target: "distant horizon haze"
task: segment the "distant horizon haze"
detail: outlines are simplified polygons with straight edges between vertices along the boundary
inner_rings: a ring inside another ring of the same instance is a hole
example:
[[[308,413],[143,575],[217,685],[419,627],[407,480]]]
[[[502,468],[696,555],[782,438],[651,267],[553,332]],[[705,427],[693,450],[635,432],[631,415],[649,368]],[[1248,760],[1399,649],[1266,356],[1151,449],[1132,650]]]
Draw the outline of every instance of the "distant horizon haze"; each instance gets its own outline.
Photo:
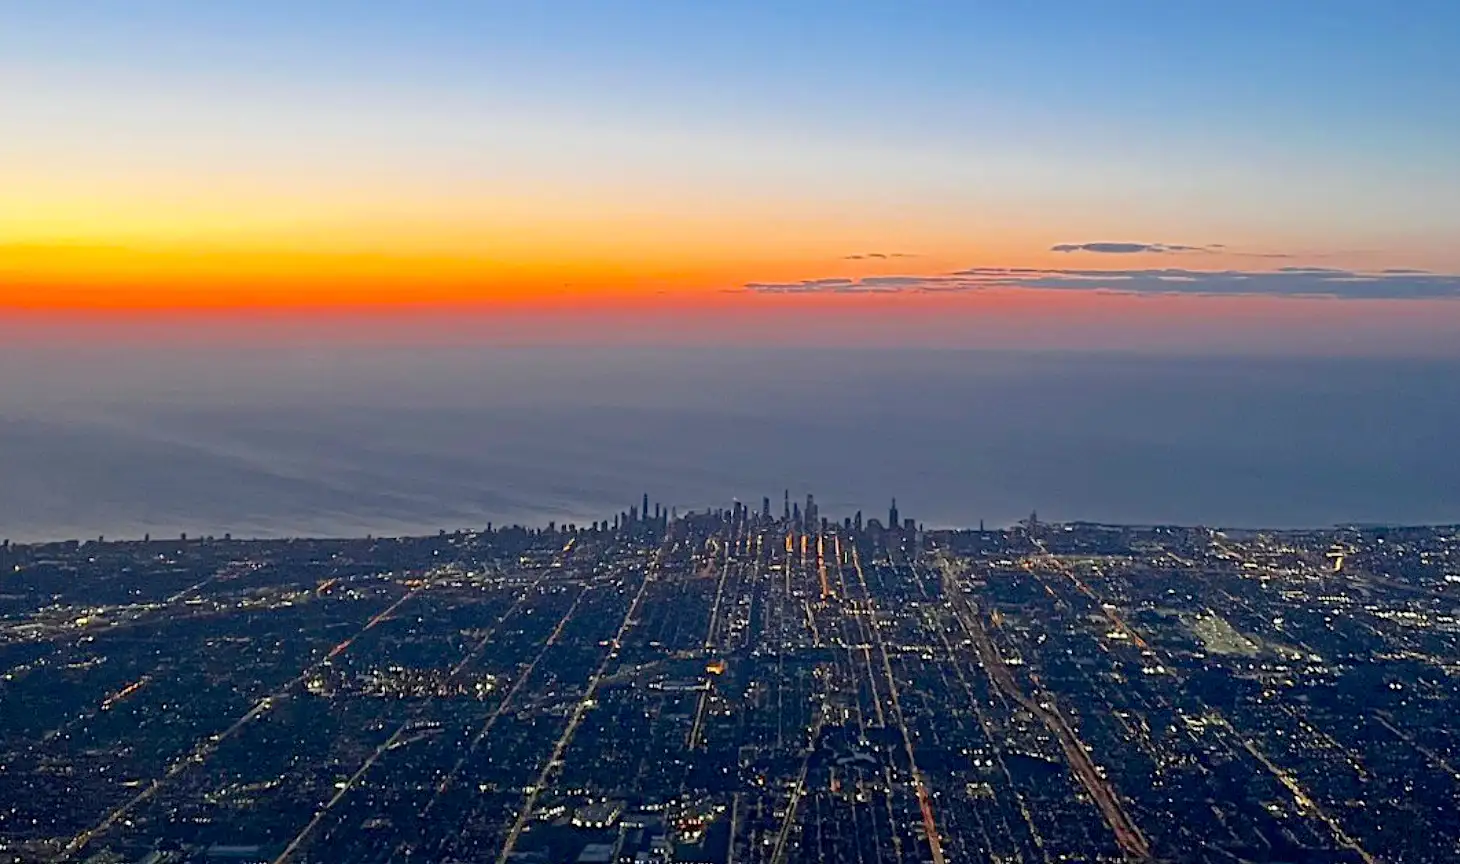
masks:
[[[1048,520],[1239,527],[1319,527],[1342,523],[1451,523],[1460,521],[1460,467],[1450,435],[1460,424],[1460,358],[1227,355],[760,346],[395,345],[325,339],[264,344],[5,345],[0,353],[0,535],[16,541],[210,534],[259,537],[418,534],[502,524],[591,523],[636,503],[643,492],[682,511],[812,491],[827,515],[880,514],[894,495],[905,513],[934,528],[1011,524],[1035,509]]]

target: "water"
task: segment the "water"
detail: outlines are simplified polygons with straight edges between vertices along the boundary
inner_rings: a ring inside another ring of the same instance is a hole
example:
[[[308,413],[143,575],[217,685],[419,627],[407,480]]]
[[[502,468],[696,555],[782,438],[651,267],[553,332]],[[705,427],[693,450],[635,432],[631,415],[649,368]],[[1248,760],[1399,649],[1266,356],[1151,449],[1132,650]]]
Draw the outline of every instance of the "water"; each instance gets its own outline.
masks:
[[[297,343],[284,346],[30,345],[5,349],[0,376],[0,535],[17,540],[191,534],[275,536],[423,533],[495,523],[589,522],[625,508],[643,493],[682,510],[771,497],[777,511],[785,487],[797,501],[813,490],[825,515],[882,515],[895,494],[903,513],[933,526],[1007,524],[1037,508],[1041,518],[1254,526],[1314,526],[1345,522],[1460,522],[1460,360],[1195,357],[882,349],[396,346]]]

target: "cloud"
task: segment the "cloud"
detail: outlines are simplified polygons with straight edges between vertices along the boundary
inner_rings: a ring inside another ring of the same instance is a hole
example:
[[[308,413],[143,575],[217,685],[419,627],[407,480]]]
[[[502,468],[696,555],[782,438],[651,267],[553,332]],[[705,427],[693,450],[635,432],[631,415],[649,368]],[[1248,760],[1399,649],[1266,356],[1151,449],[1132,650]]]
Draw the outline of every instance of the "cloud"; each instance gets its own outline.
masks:
[[[928,277],[910,276],[874,276],[858,280],[861,285],[879,288],[896,288],[911,287],[926,284],[930,281]]]
[[[1227,248],[1221,244],[1210,244],[1206,246],[1196,246],[1177,244],[1154,243],[1110,242],[1087,242],[1089,243],[1058,244],[1051,247],[1051,251],[1066,253],[1083,252],[1107,254],[1174,253],[1211,253],[1223,251]]]
[[[907,276],[876,276],[857,279],[818,279],[793,282],[765,283],[758,282],[745,284],[744,289],[756,293],[779,294],[822,293],[862,294],[949,290],[965,290],[978,287],[965,278],[957,275],[932,275],[926,276],[911,275]]]
[[[978,267],[946,274],[820,279],[786,283],[749,283],[744,289],[759,293],[830,293],[853,294],[904,292],[955,292],[1000,289],[1087,291],[1135,295],[1252,296],[1383,300],[1460,299],[1460,275],[1401,268],[1378,271],[1360,271],[1318,267],[1287,267],[1270,270],[1195,270],[1179,268],[1128,269],[1058,269]]]
[[[843,260],[882,260],[912,258],[917,257],[916,253],[894,252],[889,253],[877,252],[869,252],[843,256]]]
[[[1325,254],[1306,253],[1301,255],[1288,252],[1258,251],[1234,248],[1226,244],[1216,243],[1196,245],[1161,243],[1107,242],[1057,244],[1050,247],[1051,251],[1065,253],[1130,254],[1209,254],[1261,259],[1284,259],[1321,257],[1330,257]]]
[[[856,292],[868,290],[860,285],[861,281],[845,278],[823,278],[783,283],[749,283],[745,286],[746,290],[761,293],[823,293]]]

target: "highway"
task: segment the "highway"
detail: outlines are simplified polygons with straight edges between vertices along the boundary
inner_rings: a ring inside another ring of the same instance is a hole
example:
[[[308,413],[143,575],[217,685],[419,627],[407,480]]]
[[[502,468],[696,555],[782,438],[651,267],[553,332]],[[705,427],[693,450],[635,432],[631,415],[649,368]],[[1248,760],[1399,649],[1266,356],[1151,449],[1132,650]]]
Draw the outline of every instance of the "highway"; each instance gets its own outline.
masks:
[[[1116,842],[1128,856],[1141,860],[1151,860],[1149,842],[1125,812],[1113,787],[1099,774],[1086,749],[1052,701],[1032,699],[1023,692],[990,637],[977,610],[967,598],[954,568],[945,563],[944,572],[948,582],[947,593],[956,618],[973,641],[985,670],[996,687],[1030,713],[1038,717],[1057,738],[1071,770],[1089,793],[1115,836]]]
[[[872,631],[877,649],[881,659],[895,721],[900,733],[911,771],[933,864],[944,864],[945,860],[941,838],[925,781],[917,763],[911,737],[904,720],[899,693],[881,630],[881,622],[875,613],[872,598],[866,582],[859,551],[854,547],[852,553],[854,566],[865,603],[872,620]]]
[[[722,605],[724,601],[725,588],[732,568],[732,552],[737,546],[743,535],[744,525],[740,523],[736,525],[732,541],[725,543],[721,571],[710,613],[703,648],[706,660],[712,659],[711,655],[717,648]],[[687,738],[687,750],[694,751],[702,747],[701,733],[712,690],[707,688],[699,697],[694,720]],[[737,568],[743,566],[737,559],[736,564]]]

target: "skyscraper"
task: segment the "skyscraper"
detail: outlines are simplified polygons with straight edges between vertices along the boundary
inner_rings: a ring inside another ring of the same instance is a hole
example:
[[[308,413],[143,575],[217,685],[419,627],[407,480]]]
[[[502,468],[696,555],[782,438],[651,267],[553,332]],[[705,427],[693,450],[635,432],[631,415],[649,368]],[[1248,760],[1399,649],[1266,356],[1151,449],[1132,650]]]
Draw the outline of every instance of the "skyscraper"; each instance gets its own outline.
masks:
[[[896,499],[892,498],[889,514],[888,525],[889,530],[896,530],[900,524],[899,515]]]

